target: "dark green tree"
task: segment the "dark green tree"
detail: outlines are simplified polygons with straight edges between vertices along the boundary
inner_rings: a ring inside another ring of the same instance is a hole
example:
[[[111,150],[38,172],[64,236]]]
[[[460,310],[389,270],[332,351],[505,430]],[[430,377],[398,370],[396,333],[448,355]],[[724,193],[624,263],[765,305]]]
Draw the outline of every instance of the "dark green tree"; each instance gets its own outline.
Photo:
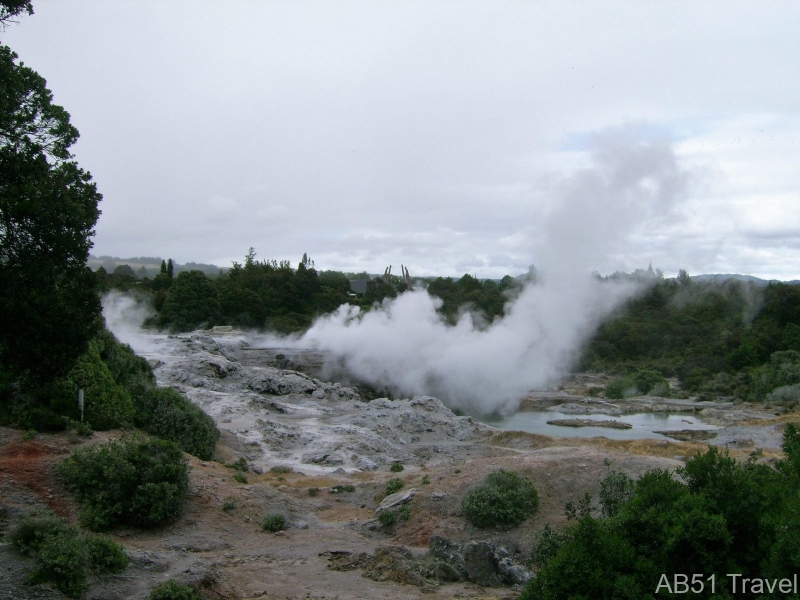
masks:
[[[11,23],[15,22],[15,18],[24,12],[30,15],[34,14],[31,0],[2,0],[0,3],[0,30]]]
[[[98,203],[102,198],[88,173],[78,167],[68,149],[78,140],[78,131],[70,124],[69,115],[63,108],[55,104],[43,78],[17,60],[18,56],[7,47],[0,46],[0,207],[0,329],[0,363],[15,376],[26,374],[33,380],[51,380],[69,370],[97,330],[100,305],[96,290],[96,277],[86,266],[94,226],[100,213]],[[32,12],[30,2],[3,2],[0,6],[0,19],[9,19],[23,11]]]
[[[195,270],[181,272],[175,280],[171,288],[162,310],[158,317],[158,322],[160,326],[180,331],[187,331],[203,325],[211,326],[218,319],[220,308],[217,291],[213,283],[200,271]]]
[[[172,279],[174,276],[174,265],[172,259],[170,258],[167,263],[166,272],[169,278]]]
[[[166,275],[167,273],[167,266],[165,260],[162,259],[160,269],[160,273]]]

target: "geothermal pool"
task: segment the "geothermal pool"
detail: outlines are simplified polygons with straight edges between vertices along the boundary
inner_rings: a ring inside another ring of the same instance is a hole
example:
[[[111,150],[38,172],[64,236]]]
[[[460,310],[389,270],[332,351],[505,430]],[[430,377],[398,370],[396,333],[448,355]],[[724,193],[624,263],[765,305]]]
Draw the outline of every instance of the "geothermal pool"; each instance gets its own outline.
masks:
[[[659,413],[640,413],[618,416],[612,416],[600,414],[590,415],[567,414],[554,411],[538,411],[536,412],[518,412],[509,417],[484,419],[484,422],[500,429],[525,432],[556,437],[604,437],[617,440],[649,439],[670,439],[665,436],[654,432],[659,431],[700,430],[714,431],[720,428],[703,423],[695,417],[683,414]],[[576,427],[549,425],[547,421],[575,418],[600,421],[612,420],[630,424],[631,429],[618,429],[606,427]]]

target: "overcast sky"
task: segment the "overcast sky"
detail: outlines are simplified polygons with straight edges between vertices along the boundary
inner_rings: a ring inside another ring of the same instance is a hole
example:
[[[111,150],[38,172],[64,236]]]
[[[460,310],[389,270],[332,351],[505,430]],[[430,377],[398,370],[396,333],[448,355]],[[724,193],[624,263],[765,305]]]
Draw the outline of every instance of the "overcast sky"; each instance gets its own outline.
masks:
[[[81,167],[91,172],[104,197],[93,254],[125,257],[147,255],[228,266],[254,246],[259,258],[298,260],[307,251],[321,269],[379,272],[388,264],[408,266],[412,275],[499,276],[524,272],[529,264],[555,268],[575,256],[574,266],[606,273],[652,265],[673,276],[682,267],[695,274],[737,272],[778,279],[800,279],[800,2],[601,2],[274,1],[180,2],[34,0],[35,13],[0,34],[0,38],[41,74],[82,135],[74,150]]]

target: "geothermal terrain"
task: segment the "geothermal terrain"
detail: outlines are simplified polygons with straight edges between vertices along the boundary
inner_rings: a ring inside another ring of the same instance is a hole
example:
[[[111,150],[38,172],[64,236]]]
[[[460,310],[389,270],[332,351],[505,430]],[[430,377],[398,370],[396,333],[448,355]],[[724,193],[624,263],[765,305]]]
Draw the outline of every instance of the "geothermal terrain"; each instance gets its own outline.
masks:
[[[534,543],[545,524],[564,524],[564,503],[598,491],[600,480],[612,469],[635,476],[654,467],[674,469],[708,443],[724,445],[736,456],[770,462],[779,456],[783,425],[799,416],[765,406],[641,397],[610,403],[589,395],[591,388],[605,384],[600,375],[575,376],[559,389],[529,393],[515,417],[493,421],[498,428],[471,416],[457,416],[438,399],[427,396],[391,400],[326,366],[322,355],[293,348],[267,347],[234,332],[198,332],[176,336],[150,335],[128,340],[153,366],[160,385],[176,387],[215,419],[222,434],[213,463],[190,458],[190,494],[183,516],[170,526],[157,531],[116,530],[110,535],[125,548],[132,562],[123,574],[93,580],[86,598],[143,600],[155,584],[170,578],[199,585],[205,598],[236,599],[514,598],[531,574],[527,563]],[[25,514],[47,509],[74,521],[76,508],[55,475],[55,466],[73,448],[121,436],[124,432],[95,433],[88,441],[69,433],[24,439],[21,431],[0,428],[0,530],[7,531]],[[520,527],[508,530],[473,528],[459,513],[463,493],[499,468],[517,471],[533,480],[540,496],[539,512]],[[0,541],[0,600],[64,598],[51,587],[24,585],[33,563],[17,554],[4,539]],[[566,417],[546,431],[564,433],[549,436],[514,430],[515,424],[546,413]],[[631,439],[616,439],[637,429],[640,416],[661,415],[662,434],[652,427]],[[262,519],[277,512],[287,517],[288,529],[274,534],[261,530]],[[403,506],[408,518],[391,525],[381,524],[380,513]],[[397,477],[404,483],[399,492],[386,498],[386,482]],[[238,461],[246,466],[245,483],[229,465]],[[588,431],[601,437],[578,437],[584,426],[606,421]]]

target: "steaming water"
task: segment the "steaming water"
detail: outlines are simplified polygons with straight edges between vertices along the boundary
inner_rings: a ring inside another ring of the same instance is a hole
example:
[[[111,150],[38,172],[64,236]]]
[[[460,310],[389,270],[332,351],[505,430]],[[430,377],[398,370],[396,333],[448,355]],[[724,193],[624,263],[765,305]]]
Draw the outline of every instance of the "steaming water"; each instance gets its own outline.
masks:
[[[640,413],[614,417],[602,414],[590,415],[577,415],[551,411],[540,412],[518,412],[510,417],[484,420],[489,424],[504,430],[519,431],[556,437],[579,437],[586,438],[603,436],[610,439],[621,440],[644,439],[669,439],[654,431],[707,430],[717,430],[718,428],[704,423],[695,417],[680,414],[660,413]],[[546,421],[575,418],[601,421],[614,420],[632,425],[632,429],[617,429],[605,427],[574,427],[550,425]]]

